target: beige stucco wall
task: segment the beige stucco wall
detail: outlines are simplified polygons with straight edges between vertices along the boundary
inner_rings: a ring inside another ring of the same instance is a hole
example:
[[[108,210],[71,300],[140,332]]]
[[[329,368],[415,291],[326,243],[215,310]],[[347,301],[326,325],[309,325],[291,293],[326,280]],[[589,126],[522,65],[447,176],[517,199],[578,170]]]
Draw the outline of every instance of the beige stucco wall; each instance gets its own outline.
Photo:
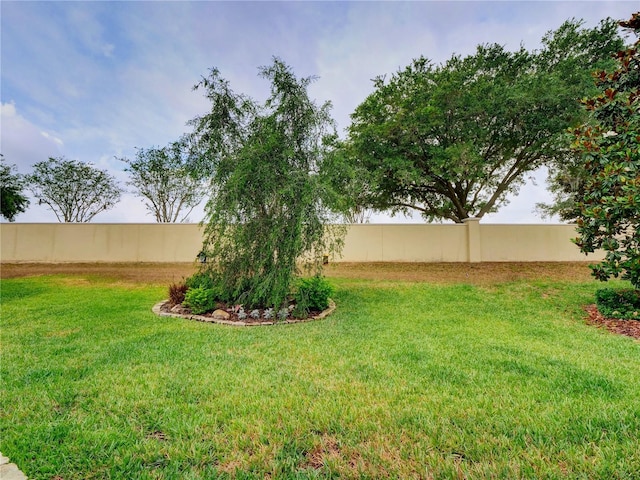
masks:
[[[504,225],[480,224],[480,247],[482,261],[491,262],[520,261],[524,259],[528,261],[583,261],[603,258],[602,253],[586,257],[570,240],[576,237],[575,225]]]
[[[390,224],[386,225],[362,224],[348,226],[342,257],[331,261],[356,262],[432,262],[579,261],[599,259],[601,255],[584,256],[569,240],[575,236],[575,227],[571,225],[485,225],[473,220],[463,224]],[[194,260],[201,247],[202,230],[198,224],[43,224],[2,223],[0,227],[0,259],[4,262],[189,262]]]
[[[1,224],[0,229],[0,258],[5,262],[182,262],[193,261],[200,250],[202,242],[200,225],[194,224],[19,224]]]
[[[356,262],[467,262],[467,228],[463,225],[421,225],[417,224],[391,225],[357,224],[348,228],[342,255],[337,261]]]

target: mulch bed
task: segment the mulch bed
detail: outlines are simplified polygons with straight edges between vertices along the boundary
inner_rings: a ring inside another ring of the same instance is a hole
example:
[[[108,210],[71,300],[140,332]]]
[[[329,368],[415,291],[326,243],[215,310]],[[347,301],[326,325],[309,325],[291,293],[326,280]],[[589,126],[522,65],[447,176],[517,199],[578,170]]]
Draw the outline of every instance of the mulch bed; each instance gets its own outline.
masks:
[[[637,340],[640,340],[640,321],[636,320],[627,320],[613,319],[605,317],[599,312],[596,305],[589,305],[585,307],[585,309],[588,315],[587,323],[594,325],[600,328],[604,328],[613,333],[631,337]]]

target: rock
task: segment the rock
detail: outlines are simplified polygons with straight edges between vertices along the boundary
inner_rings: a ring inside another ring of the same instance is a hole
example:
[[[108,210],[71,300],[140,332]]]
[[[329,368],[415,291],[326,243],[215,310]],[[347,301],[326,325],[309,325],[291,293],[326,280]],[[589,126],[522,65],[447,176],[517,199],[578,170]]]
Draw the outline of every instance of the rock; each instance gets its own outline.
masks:
[[[12,463],[7,463],[9,464],[4,464],[0,466],[0,477],[4,480],[26,480],[27,478],[19,469],[16,465]]]
[[[9,459],[0,453],[0,479],[5,480],[26,480],[27,478],[19,469],[15,464],[11,463]]]
[[[224,310],[218,309],[213,312],[212,316],[214,319],[221,320],[227,320],[230,318],[230,314]]]
[[[185,313],[185,309],[186,310],[181,304],[176,304],[169,310],[173,313],[181,314]]]

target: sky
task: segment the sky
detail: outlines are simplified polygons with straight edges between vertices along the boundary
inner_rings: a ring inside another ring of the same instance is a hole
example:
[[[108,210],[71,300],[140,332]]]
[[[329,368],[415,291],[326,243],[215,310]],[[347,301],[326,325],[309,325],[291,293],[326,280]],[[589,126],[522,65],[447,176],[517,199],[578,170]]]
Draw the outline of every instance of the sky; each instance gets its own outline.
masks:
[[[193,86],[215,66],[234,90],[264,101],[268,93],[268,83],[258,76],[258,67],[270,64],[275,55],[291,66],[297,77],[318,76],[308,91],[316,103],[331,101],[333,117],[342,136],[356,107],[373,91],[372,78],[395,72],[422,55],[439,64],[454,55],[472,54],[478,44],[498,43],[513,51],[522,44],[528,49],[537,49],[544,34],[571,18],[584,19],[586,27],[594,27],[603,18],[628,19],[638,9],[636,1],[554,1],[291,2],[187,2],[145,1],[125,2],[18,2],[0,1],[0,97],[1,103],[0,150],[8,164],[15,164],[19,173],[29,173],[34,163],[58,156],[88,162],[112,173],[124,188],[127,178],[120,157],[134,158],[136,147],[164,146],[190,131],[187,121],[207,112],[208,102]],[[558,219],[542,219],[535,211],[535,204],[550,199],[545,187],[546,172],[540,169],[500,212],[483,217],[483,223],[544,223]],[[117,206],[96,216],[93,222],[154,222],[141,199],[128,191]],[[15,217],[17,222],[56,222],[53,212],[32,202],[27,211]],[[424,222],[418,215],[408,218],[377,213],[370,220],[375,223]],[[196,223],[203,219],[203,207],[196,208],[188,219]]]

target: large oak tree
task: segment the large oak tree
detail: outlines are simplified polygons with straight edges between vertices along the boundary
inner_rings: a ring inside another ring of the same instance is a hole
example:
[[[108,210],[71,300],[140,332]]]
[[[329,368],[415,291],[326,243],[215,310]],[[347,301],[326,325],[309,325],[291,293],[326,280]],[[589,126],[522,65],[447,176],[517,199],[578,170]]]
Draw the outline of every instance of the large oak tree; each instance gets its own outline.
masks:
[[[468,217],[481,217],[504,204],[508,193],[516,193],[529,174],[541,166],[563,158],[570,153],[561,137],[567,128],[580,122],[583,114],[577,102],[590,88],[589,72],[609,61],[611,54],[623,45],[613,21],[607,20],[594,29],[582,28],[581,22],[569,21],[543,38],[541,49],[529,52],[524,47],[510,52],[500,45],[480,45],[474,54],[466,57],[454,56],[444,64],[435,65],[423,56],[389,78],[382,76],[374,80],[375,91],[355,110],[341,155],[368,173],[368,207],[396,211],[418,210],[427,220],[446,219],[461,222]]]

